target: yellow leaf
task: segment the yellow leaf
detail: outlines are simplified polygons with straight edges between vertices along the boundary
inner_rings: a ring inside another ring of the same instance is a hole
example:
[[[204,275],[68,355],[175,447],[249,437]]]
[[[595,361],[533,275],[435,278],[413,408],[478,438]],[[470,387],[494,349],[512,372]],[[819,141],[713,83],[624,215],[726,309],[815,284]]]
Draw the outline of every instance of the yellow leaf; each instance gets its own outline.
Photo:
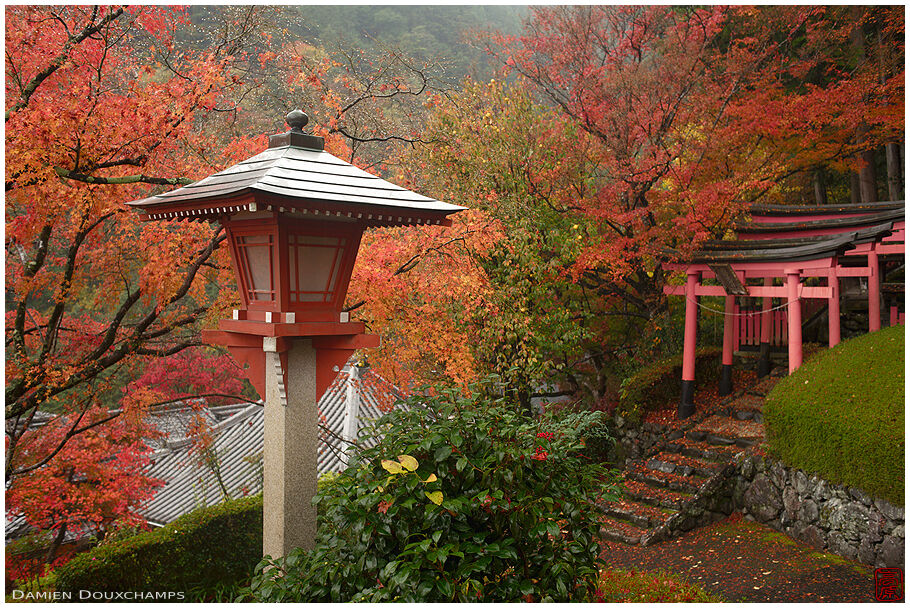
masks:
[[[418,468],[418,464],[417,460],[413,457],[409,455],[399,455],[398,458],[404,468],[409,471],[414,471]]]
[[[430,501],[437,505],[441,505],[443,499],[443,495],[441,491],[435,491],[433,492],[425,492],[425,494]]]
[[[437,480],[437,476],[433,473],[431,473],[428,478],[424,481],[424,483],[428,483],[433,482]]]
[[[390,460],[382,460],[381,464],[384,469],[390,473],[395,474],[402,473],[404,470],[402,466],[398,463]]]

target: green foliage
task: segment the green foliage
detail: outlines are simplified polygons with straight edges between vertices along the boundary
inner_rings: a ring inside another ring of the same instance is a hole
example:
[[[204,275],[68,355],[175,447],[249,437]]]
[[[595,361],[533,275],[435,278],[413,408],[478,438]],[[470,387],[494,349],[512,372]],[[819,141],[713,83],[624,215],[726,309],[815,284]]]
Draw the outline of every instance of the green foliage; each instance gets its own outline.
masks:
[[[253,580],[252,591],[258,601],[503,601],[531,600],[579,601],[591,596],[595,584],[599,552],[595,498],[604,492],[603,469],[580,458],[582,431],[597,421],[599,413],[548,414],[536,419],[523,416],[516,404],[489,395],[493,386],[471,387],[472,398],[452,389],[435,396],[409,398],[406,410],[397,410],[380,419],[375,430],[385,438],[375,447],[365,450],[357,463],[345,471],[315,499],[322,512],[315,551],[294,551],[285,559],[262,561]]]
[[[677,575],[662,570],[655,572],[641,572],[609,569],[603,571],[598,579],[596,599],[605,602],[698,602],[702,603],[715,602],[724,602],[723,598],[686,581]]]
[[[769,394],[763,409],[770,449],[786,463],[834,482],[857,487],[872,495],[884,498],[896,505],[904,505],[904,359],[904,327],[899,326],[851,339],[807,361],[790,376],[781,380]]]
[[[230,594],[225,592],[239,581],[247,580],[261,556],[262,538],[262,499],[261,495],[221,503],[215,506],[196,510],[161,528],[112,542],[106,542],[76,557],[56,571],[56,590],[75,592],[79,590],[104,591],[182,591],[200,599],[207,598],[213,593],[222,598]]]
[[[626,379],[622,384],[619,403],[615,412],[632,421],[640,421],[645,413],[654,406],[662,404],[679,395],[683,356],[680,354],[654,363],[642,368]],[[719,359],[722,350],[714,347],[696,348],[696,381],[699,385],[717,378],[720,370]]]

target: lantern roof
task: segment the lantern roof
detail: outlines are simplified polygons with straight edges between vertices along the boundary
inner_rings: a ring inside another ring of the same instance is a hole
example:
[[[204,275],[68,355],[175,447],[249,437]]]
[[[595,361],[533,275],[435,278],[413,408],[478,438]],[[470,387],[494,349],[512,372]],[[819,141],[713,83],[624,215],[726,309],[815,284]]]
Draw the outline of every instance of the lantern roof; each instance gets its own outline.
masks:
[[[301,127],[306,124],[306,115],[296,110],[287,116],[292,129],[287,133],[271,136],[268,149],[246,160],[189,185],[127,204],[143,213],[143,219],[175,219],[214,220],[223,215],[244,211],[273,211],[312,213],[316,215],[344,216],[375,225],[447,224],[446,216],[465,208],[421,195],[371,174],[325,151],[323,138],[304,134]]]

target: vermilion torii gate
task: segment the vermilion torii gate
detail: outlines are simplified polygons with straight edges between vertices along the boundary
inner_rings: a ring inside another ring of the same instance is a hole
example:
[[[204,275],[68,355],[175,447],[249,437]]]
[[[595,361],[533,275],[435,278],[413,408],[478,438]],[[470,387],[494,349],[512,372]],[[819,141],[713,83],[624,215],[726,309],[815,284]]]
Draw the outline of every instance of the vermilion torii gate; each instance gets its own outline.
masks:
[[[725,297],[722,371],[720,385],[721,396],[732,392],[732,367],[739,315],[736,297],[761,298],[759,375],[766,375],[770,369],[771,312],[773,298],[783,299],[787,312],[788,365],[790,373],[802,364],[802,299],[820,298],[827,301],[829,347],[840,343],[840,279],[846,277],[866,277],[868,284],[869,332],[881,329],[881,281],[883,263],[904,260],[904,201],[880,203],[816,206],[800,205],[753,205],[749,219],[736,225],[736,240],[708,240],[689,263],[666,263],[665,269],[686,272],[686,285],[664,287],[664,294],[686,296],[686,307],[681,397],[678,409],[678,419],[694,414],[695,360],[698,297],[703,296],[721,296]],[[703,285],[704,279],[716,279],[720,285]]]

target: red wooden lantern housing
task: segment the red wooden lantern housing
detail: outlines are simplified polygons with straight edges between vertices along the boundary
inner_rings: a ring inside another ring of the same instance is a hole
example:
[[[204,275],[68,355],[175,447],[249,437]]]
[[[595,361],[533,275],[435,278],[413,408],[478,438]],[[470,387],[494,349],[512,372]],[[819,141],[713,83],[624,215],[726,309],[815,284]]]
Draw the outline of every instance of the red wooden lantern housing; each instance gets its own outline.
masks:
[[[450,225],[448,215],[462,209],[415,193],[366,172],[324,151],[324,139],[302,133],[308,118],[297,109],[286,117],[291,131],[270,137],[269,148],[256,156],[185,187],[127,204],[138,210],[144,220],[219,221],[226,229],[242,304],[233,319],[220,322],[218,331],[203,332],[207,341],[228,346],[236,358],[249,366],[247,373],[260,395],[264,395],[264,347],[286,352],[292,337],[311,337],[317,352],[317,387],[322,393],[334,377],[334,368],[343,365],[355,348],[379,345],[376,337],[364,335],[363,323],[351,323],[342,309],[362,233],[368,227],[433,224]]]
[[[309,321],[331,321],[339,319],[363,229],[362,225],[337,221],[314,221],[295,214],[267,212],[237,219],[230,218],[224,221],[229,240],[242,303],[249,319],[266,320],[266,313],[299,313],[300,317]]]

